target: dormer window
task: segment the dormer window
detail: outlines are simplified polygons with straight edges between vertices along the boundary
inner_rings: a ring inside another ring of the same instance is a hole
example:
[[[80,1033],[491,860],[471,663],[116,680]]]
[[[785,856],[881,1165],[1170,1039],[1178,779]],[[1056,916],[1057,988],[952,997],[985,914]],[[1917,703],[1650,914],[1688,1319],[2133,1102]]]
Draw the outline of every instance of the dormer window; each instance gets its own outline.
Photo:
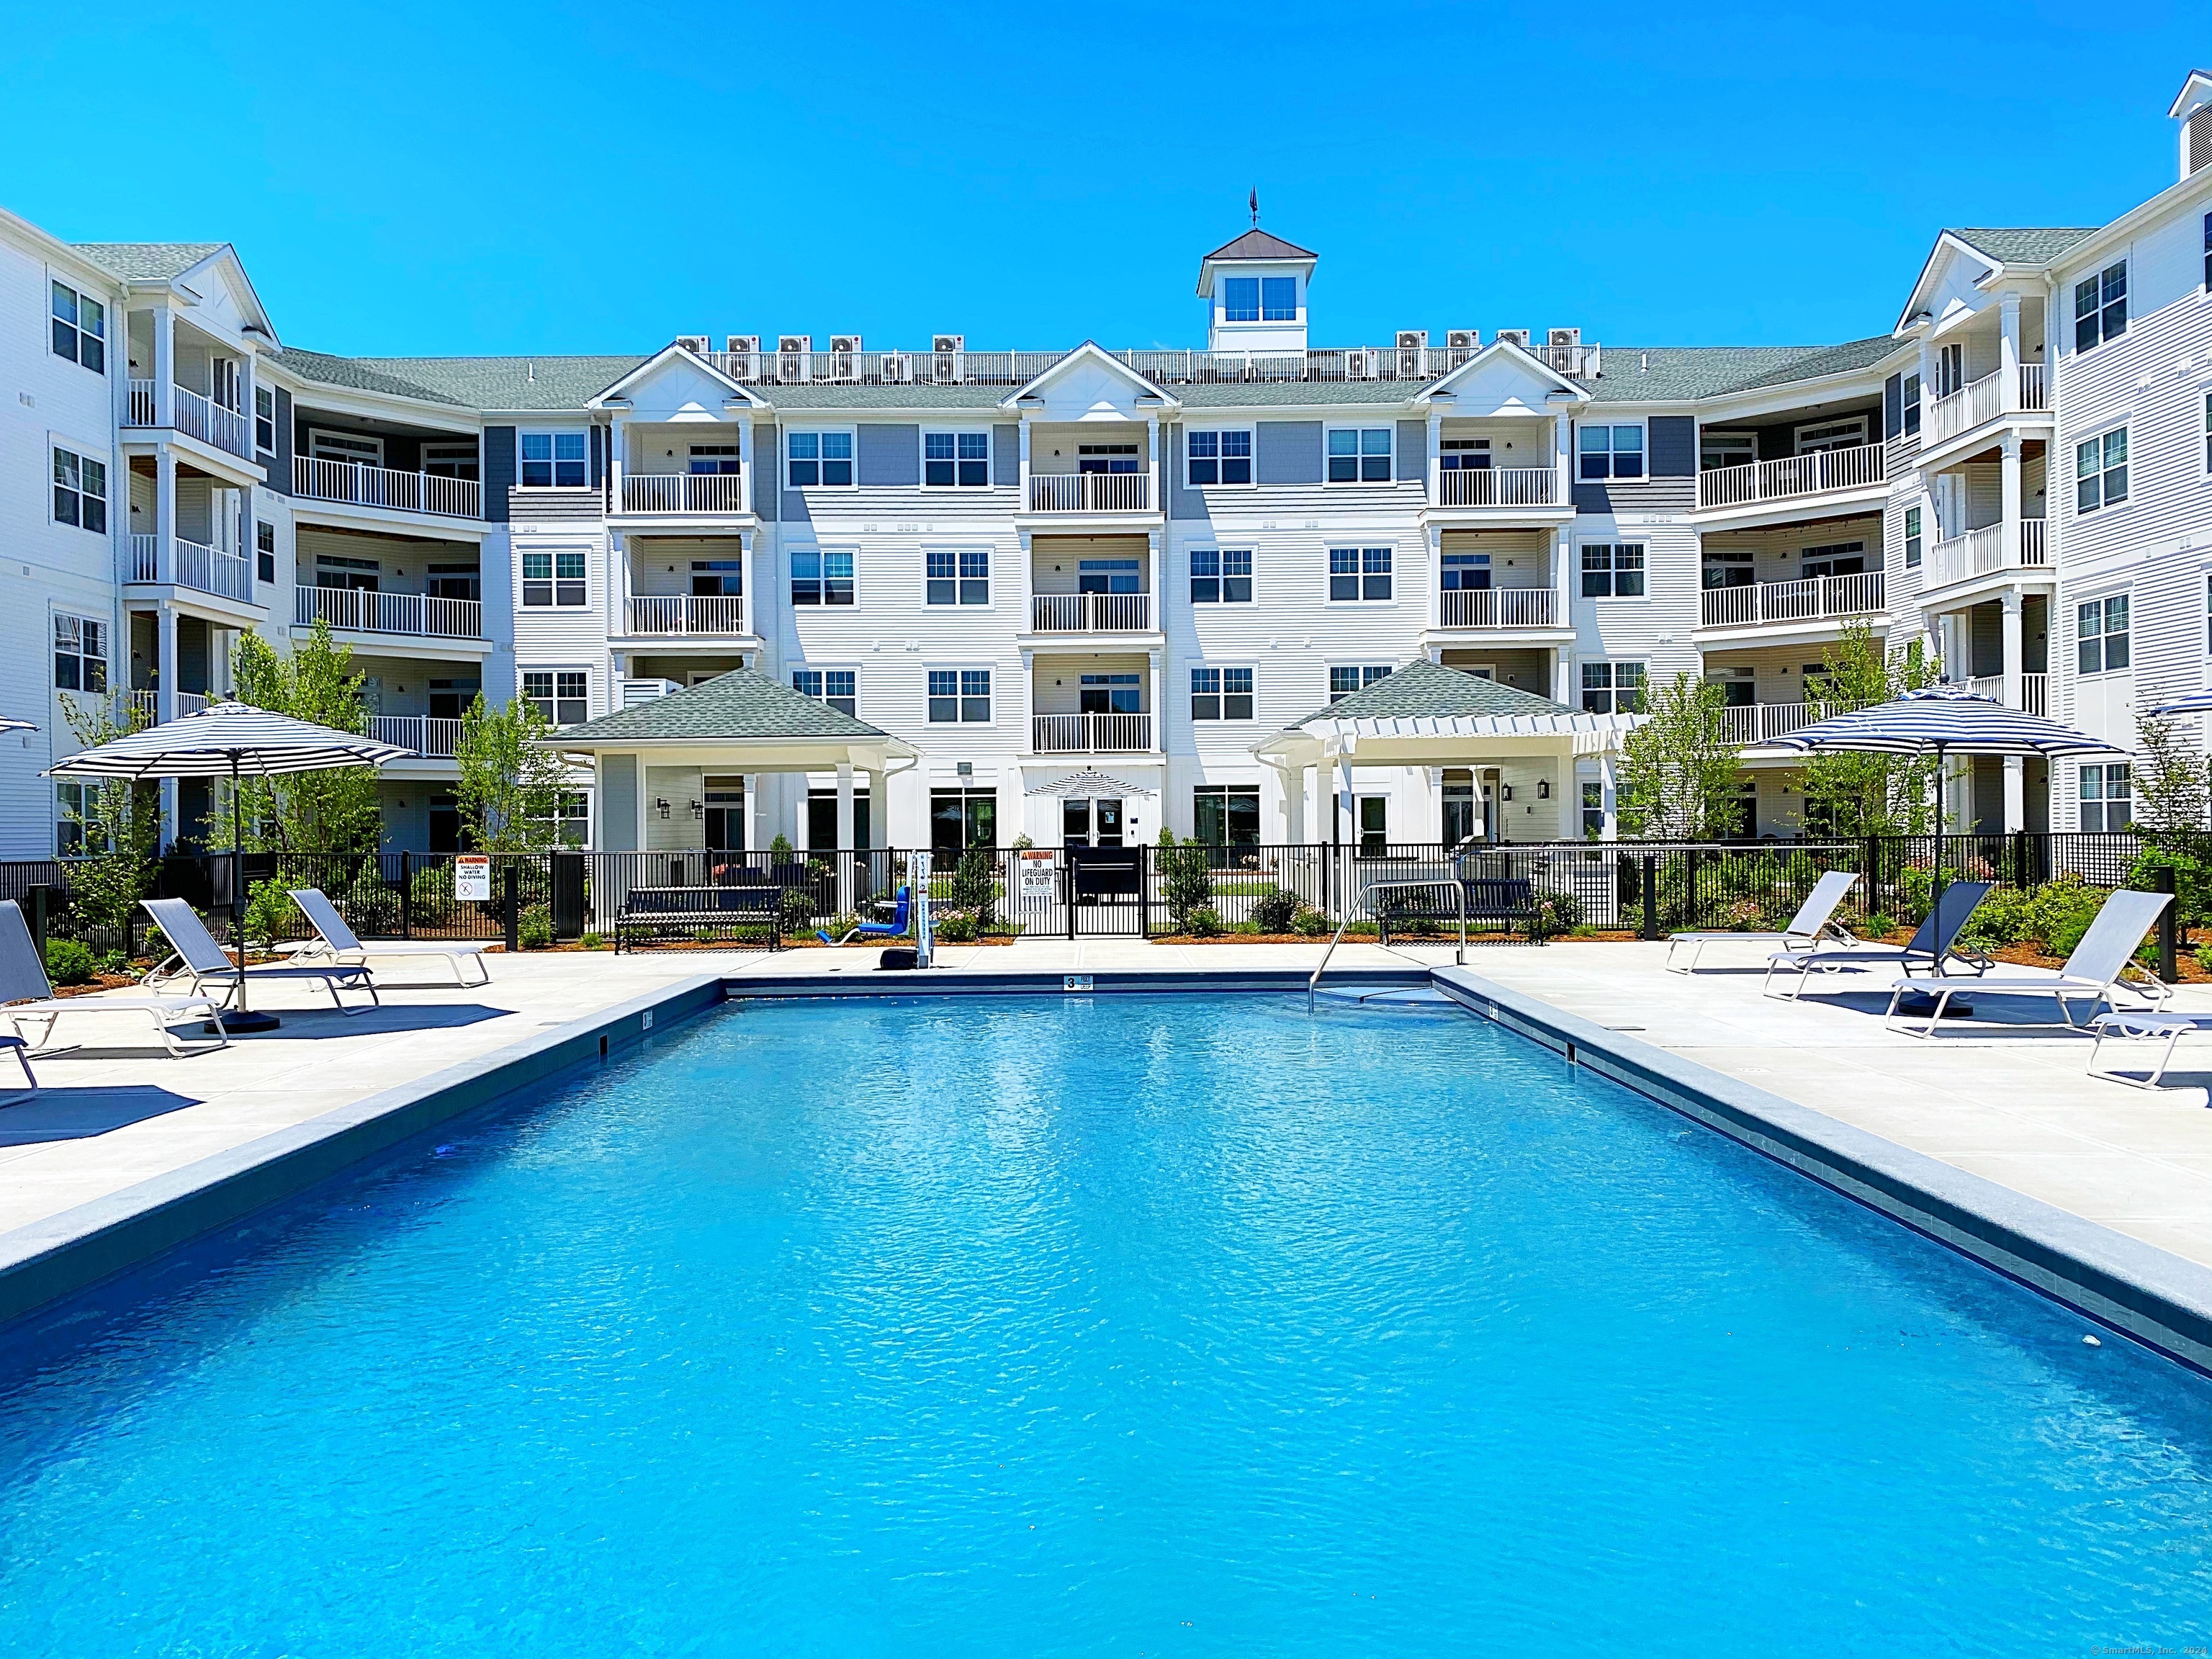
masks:
[[[1231,322],[1294,322],[1297,319],[1297,284],[1295,277],[1240,277],[1222,278],[1224,321]]]

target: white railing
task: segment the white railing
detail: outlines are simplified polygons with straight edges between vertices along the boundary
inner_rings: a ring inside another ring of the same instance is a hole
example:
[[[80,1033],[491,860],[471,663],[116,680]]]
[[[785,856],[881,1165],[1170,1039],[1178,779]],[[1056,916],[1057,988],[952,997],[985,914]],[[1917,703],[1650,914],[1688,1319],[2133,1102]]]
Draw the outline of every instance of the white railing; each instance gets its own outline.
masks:
[[[737,513],[744,511],[743,478],[738,474],[673,475],[628,474],[622,480],[622,507],[625,512],[681,514]]]
[[[334,629],[466,639],[482,638],[482,606],[479,601],[418,594],[308,586],[295,588],[295,625],[309,628],[320,620]]]
[[[2017,366],[2020,388],[2019,408],[2025,410],[2043,411],[2048,409],[2045,372],[2045,365],[2039,363],[2021,363]]]
[[[1146,714],[1079,714],[1034,716],[1034,752],[1045,753],[1108,751],[1112,752],[1141,752],[1152,749],[1152,717]]]
[[[125,716],[137,716],[149,725],[158,722],[158,693],[152,690],[139,690],[125,693],[119,701]],[[173,719],[204,712],[215,700],[210,694],[182,692],[175,694]]]
[[[2020,560],[2022,566],[2037,567],[2048,565],[2046,521],[2044,518],[2027,518],[2021,520]]]
[[[1747,627],[1842,617],[1881,612],[1884,608],[1884,578],[1879,571],[1861,574],[1706,589],[1701,593],[1701,627]]]
[[[1929,568],[1924,583],[1932,589],[1992,574],[2014,567],[2039,568],[2047,565],[2045,520],[2025,519],[2019,521],[2019,535],[2008,544],[2005,526],[2001,521],[1935,544],[1929,552]]]
[[[1885,480],[1883,446],[1869,444],[1705,471],[1698,477],[1698,503],[1701,507],[1743,506],[1877,484]]]
[[[132,534],[130,538],[131,581],[170,583],[250,603],[254,601],[251,562],[244,556],[180,538],[173,538],[166,546],[159,535]]]
[[[960,384],[1015,386],[1025,384],[1070,354],[1066,350],[892,350],[781,352],[771,349],[751,352],[707,352],[706,359],[733,379],[754,383],[882,385]],[[1473,347],[1350,347],[1275,353],[1161,349],[1123,351],[1111,354],[1155,384],[1225,384],[1297,381],[1431,380],[1462,365],[1489,345]],[[1601,345],[1532,343],[1523,349],[1557,372],[1582,380],[1597,377],[1602,366]]]
[[[1563,500],[1556,468],[1466,469],[1441,471],[1438,505],[1449,507],[1554,505]]]
[[[1146,594],[1032,595],[1032,628],[1035,632],[1143,632],[1150,628],[1150,596]]]
[[[127,408],[126,424],[136,427],[152,427],[159,424],[159,416],[156,382],[150,379],[131,378],[127,384]]]
[[[368,735],[375,740],[401,745],[424,757],[449,758],[456,755],[463,724],[459,719],[417,715],[375,715],[369,717]]]
[[[252,458],[252,422],[244,414],[216,404],[208,398],[179,385],[170,387],[176,429],[225,451],[248,459]]]
[[[2004,375],[2001,369],[1983,377],[1944,397],[1936,399],[1928,407],[1927,441],[1938,443],[1972,429],[2007,412]],[[2012,407],[2020,410],[2039,411],[2048,409],[2044,364],[2022,363],[2016,366],[2016,402]]]
[[[646,596],[630,596],[626,602],[627,632],[631,635],[738,635],[746,633],[744,599],[735,595]]]
[[[1449,589],[1440,592],[1439,624],[1446,628],[1536,629],[1555,626],[1556,606],[1554,589],[1547,588]]]
[[[479,481],[362,465],[348,461],[298,456],[294,459],[294,494],[303,498],[473,519],[482,517],[482,486]]]
[[[136,582],[151,583],[161,580],[159,550],[161,538],[153,534],[131,533],[129,538],[131,573],[128,580]]]
[[[2034,714],[2046,715],[2048,711],[2048,675],[2045,673],[2024,673],[2019,675],[2020,692],[2018,699],[2008,705]],[[1974,676],[1965,682],[1968,690],[2003,704],[2008,702],[2004,690],[2004,676]]]
[[[1030,480],[1030,510],[1033,512],[1108,513],[1150,511],[1151,480],[1149,473],[1117,473],[1033,474]]]
[[[1811,724],[1818,716],[1816,707],[1805,702],[1778,705],[1759,704],[1728,708],[1724,712],[1724,729],[1730,741],[1747,746],[1777,738]]]

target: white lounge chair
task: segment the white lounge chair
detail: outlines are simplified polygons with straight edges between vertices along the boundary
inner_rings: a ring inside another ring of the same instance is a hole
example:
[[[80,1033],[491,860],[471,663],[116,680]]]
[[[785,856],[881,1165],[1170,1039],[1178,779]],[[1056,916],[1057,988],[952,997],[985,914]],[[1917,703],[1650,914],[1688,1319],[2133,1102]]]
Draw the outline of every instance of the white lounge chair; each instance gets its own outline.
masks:
[[[1972,914],[1993,885],[1986,882],[1954,882],[1947,885],[1939,904],[1932,909],[1902,949],[1864,947],[1846,951],[1821,951],[1777,953],[1770,957],[1761,992],[1771,997],[1777,970],[1794,970],[1798,977],[1784,1000],[1795,1000],[1802,994],[1811,974],[1888,963],[1897,964],[1909,975],[1917,965],[1941,977],[1949,959],[1957,955],[1956,940]],[[1978,974],[1989,966],[1989,959],[1975,952],[1964,957]]]
[[[194,994],[210,985],[221,988],[224,1003],[238,990],[241,969],[209,933],[199,915],[182,899],[150,899],[140,902],[153,917],[175,954],[149,976],[149,984],[188,981]],[[322,966],[286,964],[251,969],[250,978],[256,985],[288,980],[322,982],[340,1012],[349,1016],[368,1011],[366,1006],[349,1008],[340,996],[341,988],[367,991],[373,1005],[380,1001],[368,969],[363,964],[331,963]]]
[[[2173,896],[2170,895],[2118,890],[2110,894],[2057,975],[1984,975],[1966,984],[1942,981],[1917,988],[1936,996],[1924,1029],[1915,1030],[1895,1024],[1898,999],[1908,987],[1900,983],[1893,991],[1885,1023],[1911,1036],[1930,1037],[1937,1030],[1950,997],[1964,988],[1978,994],[2050,995],[2057,1000],[2064,1024],[2070,1030],[2085,1030],[2075,1021],[2070,1004],[2075,1000],[2112,1004],[2115,993],[2124,988],[2141,997],[2154,1009],[2161,1007],[2172,990],[2132,959],[2135,952]],[[2124,982],[2131,968],[2141,977],[2135,985]]]
[[[2182,1036],[2212,1029],[2212,1016],[2196,1016],[2156,1012],[2115,1011],[2097,1016],[2089,1025],[2096,1036],[2087,1068],[2090,1076],[2145,1090],[2158,1089]],[[2107,1039],[2132,1043],[2164,1042],[2164,1049],[2145,1079],[2140,1080],[2098,1065],[2103,1045]]]
[[[13,1048],[28,1079],[30,1054],[48,1048],[56,1023],[64,1015],[118,1014],[149,1018],[171,1056],[179,1057],[225,1046],[228,1041],[217,1022],[216,1042],[190,1047],[180,1042],[170,1027],[193,1018],[216,1023],[219,1012],[218,1001],[204,994],[166,995],[106,993],[65,1000],[56,998],[27,926],[15,901],[0,901],[0,1000],[9,1004],[0,1010],[10,1035],[0,1038],[0,1045]],[[42,1028],[34,1042],[25,1036],[20,1023],[24,1020],[40,1021]]]
[[[1850,872],[1831,872],[1822,875],[1794,916],[1781,932],[1736,932],[1723,930],[1681,931],[1670,935],[1666,967],[1670,971],[1694,974],[1705,944],[1779,945],[1785,952],[1811,951],[1826,940],[1847,948],[1857,942],[1832,919],[1834,911],[1860,878]],[[1675,966],[1680,946],[1692,945],[1691,958],[1686,967]]]
[[[305,965],[327,961],[349,966],[363,965],[370,959],[425,958],[446,962],[452,970],[456,985],[468,987],[488,985],[489,975],[483,943],[380,940],[372,945],[365,944],[354,933],[328,896],[317,889],[288,890],[319,937],[288,958],[291,963]],[[464,975],[463,963],[472,963],[477,970],[473,979]]]

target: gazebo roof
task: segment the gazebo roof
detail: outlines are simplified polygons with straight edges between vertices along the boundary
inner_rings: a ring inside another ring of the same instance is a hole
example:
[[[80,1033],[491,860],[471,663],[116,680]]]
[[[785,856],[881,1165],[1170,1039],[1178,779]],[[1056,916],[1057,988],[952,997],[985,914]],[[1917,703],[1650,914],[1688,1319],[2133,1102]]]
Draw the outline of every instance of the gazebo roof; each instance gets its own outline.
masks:
[[[854,750],[876,751],[888,757],[913,758],[916,752],[902,740],[756,670],[740,668],[697,685],[643,702],[556,732],[542,741],[562,750],[629,750],[666,747],[716,749],[761,748],[797,751],[813,750],[830,763]]]
[[[1257,757],[1293,759],[1297,764],[1364,750],[1382,763],[1448,763],[1463,755],[1522,747],[1554,749],[1567,741],[1580,753],[1607,750],[1638,721],[1638,716],[1587,713],[1533,693],[1425,659],[1418,659],[1313,713],[1253,748]]]

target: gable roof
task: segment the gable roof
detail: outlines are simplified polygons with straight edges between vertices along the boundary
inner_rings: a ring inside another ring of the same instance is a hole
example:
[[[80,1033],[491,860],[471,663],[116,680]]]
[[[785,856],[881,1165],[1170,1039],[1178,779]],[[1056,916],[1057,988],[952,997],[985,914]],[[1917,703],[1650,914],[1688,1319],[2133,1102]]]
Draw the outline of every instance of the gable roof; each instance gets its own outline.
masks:
[[[754,669],[738,669],[702,684],[564,729],[544,741],[554,747],[620,746],[628,743],[741,741],[767,739],[896,741],[882,731]]]
[[[592,400],[595,406],[603,399],[615,398],[629,386],[647,377],[653,371],[672,359],[680,361],[723,386],[734,398],[754,409],[765,407],[763,400],[702,356],[673,342],[603,388]]]
[[[1571,715],[1580,712],[1546,697],[1420,658],[1361,689],[1292,723],[1291,731],[1326,720]]]
[[[125,280],[167,280],[179,276],[229,245],[220,242],[169,242],[75,243],[76,249]]]
[[[1023,398],[1034,395],[1036,390],[1085,362],[1097,363],[1112,374],[1138,387],[1140,394],[1158,398],[1165,407],[1178,407],[1178,399],[1121,359],[1088,338],[1082,344],[999,399],[1002,408],[1015,409]]]
[[[1947,228],[1944,234],[1955,237],[2000,264],[2040,264],[2058,258],[2069,248],[2096,233],[2098,227],[2077,228]]]
[[[1255,227],[1203,257],[1205,261],[1231,260],[1298,260],[1318,259],[1318,255]]]
[[[1571,395],[1578,401],[1585,401],[1589,394],[1583,386],[1560,374],[1525,348],[1508,340],[1495,339],[1488,345],[1481,348],[1464,362],[1429,384],[1423,391],[1423,396],[1441,392],[1501,354],[1514,361],[1516,367]]]

